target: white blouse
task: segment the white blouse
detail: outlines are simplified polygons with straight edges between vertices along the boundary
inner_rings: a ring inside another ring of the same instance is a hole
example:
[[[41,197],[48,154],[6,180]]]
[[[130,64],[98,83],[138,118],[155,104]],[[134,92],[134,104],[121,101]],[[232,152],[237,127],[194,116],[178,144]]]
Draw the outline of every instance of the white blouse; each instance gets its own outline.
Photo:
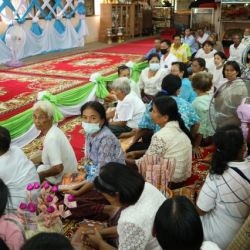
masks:
[[[134,93],[131,91],[122,101],[118,101],[114,116],[113,121],[117,122],[121,121],[125,121],[127,122],[127,126],[131,128],[137,128],[138,124],[141,119],[143,115],[145,110],[145,106],[141,99]]]
[[[215,67],[211,72],[213,76],[213,81],[212,79],[213,84],[217,89],[223,84],[227,81],[227,79],[223,77],[223,72],[222,74],[223,68],[224,67],[218,68]]]
[[[160,68],[153,77],[149,78],[148,75],[149,71],[149,67],[148,67],[143,70],[142,71],[140,76],[139,83],[140,89],[143,89],[145,94],[150,95],[154,95],[161,90],[162,81],[165,76],[166,76],[168,72],[164,69]]]
[[[160,191],[151,184],[146,182],[142,193],[138,201],[134,205],[130,206],[122,211],[119,219],[117,229],[119,237],[119,250],[162,250],[156,238],[152,235],[155,216],[159,208],[166,199]]]
[[[212,72],[215,66],[214,61],[214,55],[217,51],[213,49],[210,53],[206,54],[203,48],[202,48],[198,50],[195,56],[195,58],[203,58],[206,62],[206,67],[208,70],[208,72]]]
[[[152,138],[151,143],[146,153],[150,155],[159,155],[160,157],[174,159],[176,160],[175,170],[172,181],[175,182],[180,182],[184,181],[191,176],[192,160],[192,146],[190,140],[186,134],[180,129],[178,122],[172,121],[166,124],[161,130],[154,134]]]
[[[199,208],[207,213],[201,217],[204,233],[204,240],[210,240],[217,244],[222,249],[226,249],[227,245],[231,242],[237,232],[250,212],[250,185],[236,172],[233,169],[229,168],[221,175],[214,175],[208,174],[205,182],[201,190],[197,201],[197,205]],[[247,159],[243,162],[229,162],[227,166],[239,168],[244,173],[247,178],[250,178],[250,162]]]

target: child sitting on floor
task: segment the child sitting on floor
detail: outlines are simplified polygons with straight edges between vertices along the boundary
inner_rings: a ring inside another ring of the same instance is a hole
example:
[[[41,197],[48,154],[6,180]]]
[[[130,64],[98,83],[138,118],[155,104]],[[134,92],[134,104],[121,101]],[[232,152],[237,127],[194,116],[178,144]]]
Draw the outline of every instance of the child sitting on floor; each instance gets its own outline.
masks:
[[[212,84],[212,75],[209,73],[205,72],[202,72],[195,74],[192,80],[192,86],[197,95],[196,99],[192,102],[192,105],[198,115],[200,119],[200,126],[198,132],[196,136],[194,145],[193,150],[193,155],[196,157],[201,157],[200,148],[198,148],[202,145],[206,146],[210,144],[212,140],[212,137],[214,133],[214,130],[212,125],[212,121],[211,121],[213,117],[212,107],[212,105],[210,109],[210,104],[212,97],[209,93],[210,88],[211,90]]]

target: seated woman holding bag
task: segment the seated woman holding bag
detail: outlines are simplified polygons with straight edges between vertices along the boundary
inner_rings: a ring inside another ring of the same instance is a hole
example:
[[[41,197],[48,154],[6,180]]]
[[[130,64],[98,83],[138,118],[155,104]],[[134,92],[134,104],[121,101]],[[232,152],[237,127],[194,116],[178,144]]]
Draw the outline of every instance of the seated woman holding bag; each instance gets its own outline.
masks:
[[[191,135],[189,131],[186,127],[178,111],[178,107],[175,100],[172,97],[163,96],[153,99],[153,106],[151,115],[154,122],[162,128],[152,136],[151,142],[149,147],[147,151],[146,150],[146,155],[156,155],[163,158],[168,159],[168,158],[176,160],[176,165],[174,174],[172,179],[173,183],[172,188],[176,188],[174,184],[178,185],[189,177],[191,176],[192,158],[192,154]],[[126,162],[131,165],[139,165],[142,158],[138,160],[127,158]]]
[[[217,244],[222,249],[226,249],[228,245],[238,231],[250,212],[250,163],[248,159],[245,159],[247,147],[246,146],[241,129],[237,126],[231,125],[217,129],[214,138],[214,142],[217,149],[213,156],[210,171],[200,192],[197,202],[198,211],[201,216],[203,227],[205,240],[211,240]]]
[[[91,101],[84,104],[81,108],[81,113],[83,121],[82,124],[86,136],[85,155],[84,167],[87,173],[87,182],[77,190],[70,190],[66,192],[76,196],[77,208],[71,208],[72,217],[81,218],[97,219],[101,220],[103,217],[104,204],[109,204],[105,198],[94,189],[93,181],[96,176],[98,176],[101,169],[104,165],[111,161],[121,163],[125,162],[124,156],[119,141],[107,126],[106,114],[103,105],[95,101]]]

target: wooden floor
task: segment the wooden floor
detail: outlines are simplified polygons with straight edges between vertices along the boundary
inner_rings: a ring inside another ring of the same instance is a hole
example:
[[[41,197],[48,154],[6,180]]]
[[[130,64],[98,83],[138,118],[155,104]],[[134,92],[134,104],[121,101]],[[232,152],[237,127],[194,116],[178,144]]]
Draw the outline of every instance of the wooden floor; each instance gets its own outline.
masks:
[[[87,52],[99,49],[101,49],[114,46],[115,45],[117,45],[117,43],[113,43],[112,45],[108,45],[107,43],[99,42],[94,42],[92,43],[85,44],[85,46],[84,47],[74,48],[57,52],[53,52],[29,57],[22,59],[22,62],[25,64],[23,65],[28,64],[40,62],[46,60],[48,60],[69,55],[75,54],[83,52]],[[152,36],[148,36],[146,37],[140,37],[129,40],[129,42],[134,41],[140,40],[142,39],[149,38]],[[9,68],[4,64],[0,64],[0,69],[4,69]]]

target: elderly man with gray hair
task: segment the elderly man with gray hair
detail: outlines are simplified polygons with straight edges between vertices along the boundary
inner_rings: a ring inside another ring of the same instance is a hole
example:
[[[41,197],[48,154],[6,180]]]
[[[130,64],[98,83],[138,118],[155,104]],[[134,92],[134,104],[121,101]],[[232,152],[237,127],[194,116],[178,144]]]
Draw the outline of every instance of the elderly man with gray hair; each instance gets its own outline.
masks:
[[[119,137],[121,133],[125,132],[129,132],[133,129],[138,128],[138,124],[142,117],[145,110],[145,106],[141,99],[137,95],[131,91],[130,84],[130,80],[126,77],[120,77],[113,82],[111,86],[113,92],[116,96],[118,100],[118,103],[109,127],[114,134]]]
[[[38,169],[37,169],[41,182],[46,179],[53,184],[58,184],[61,182],[63,174],[77,171],[77,161],[73,149],[64,133],[55,125],[53,123],[54,112],[54,108],[52,104],[48,101],[39,101],[33,105],[33,117],[34,123],[36,127],[45,137],[43,142],[42,159],[42,165],[38,166]]]

